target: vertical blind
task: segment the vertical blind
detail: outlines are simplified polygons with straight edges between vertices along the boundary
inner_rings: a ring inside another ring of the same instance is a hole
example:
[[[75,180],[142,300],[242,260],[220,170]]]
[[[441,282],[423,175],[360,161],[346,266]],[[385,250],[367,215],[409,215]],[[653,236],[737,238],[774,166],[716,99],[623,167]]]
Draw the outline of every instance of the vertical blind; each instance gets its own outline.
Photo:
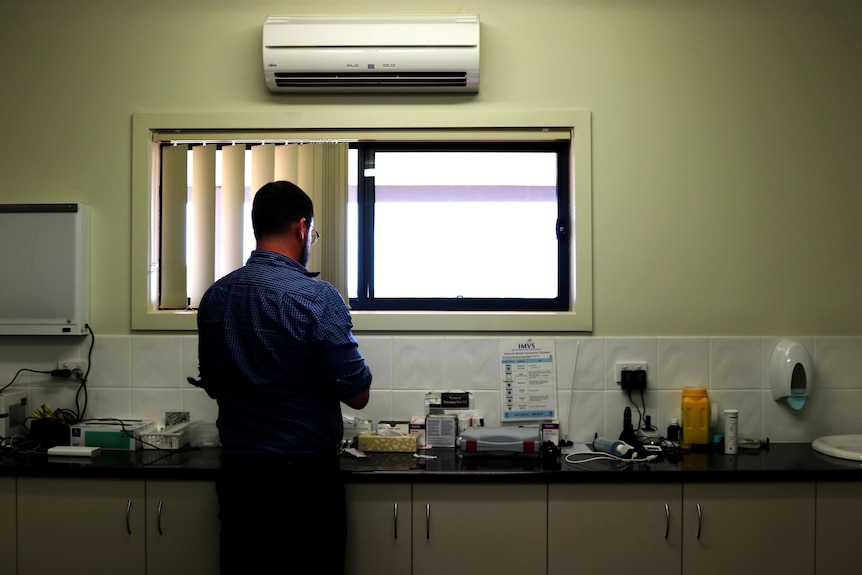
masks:
[[[294,182],[310,196],[315,206],[315,226],[335,242],[343,237],[347,191],[347,143],[264,143],[255,145],[217,142],[184,142],[162,146],[159,249],[159,309],[197,309],[204,291],[217,279],[242,266],[244,262],[244,237],[251,235],[250,207],[255,191],[270,181],[285,180]],[[338,269],[343,269],[344,249],[334,249],[324,258],[313,249],[308,268],[321,271],[323,278],[329,279],[345,294]]]

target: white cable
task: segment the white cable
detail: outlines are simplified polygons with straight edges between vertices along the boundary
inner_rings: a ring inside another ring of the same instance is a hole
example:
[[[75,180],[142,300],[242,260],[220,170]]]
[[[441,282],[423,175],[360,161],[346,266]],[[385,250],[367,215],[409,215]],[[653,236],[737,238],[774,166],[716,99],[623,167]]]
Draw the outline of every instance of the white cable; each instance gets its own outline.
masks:
[[[602,460],[609,460],[627,463],[634,463],[654,461],[658,455],[650,455],[644,458],[634,458],[628,459],[609,454],[602,452],[577,452],[566,454],[565,461],[572,464],[579,464]],[[579,455],[588,455],[592,457],[586,459],[571,459],[572,456],[576,456]]]
[[[566,427],[564,439],[568,442],[568,431],[570,426],[572,415],[573,393],[575,381],[578,360],[579,354],[579,347],[580,341],[576,341],[576,351],[574,359],[573,373],[571,382],[570,391],[570,399],[569,406],[566,423]]]

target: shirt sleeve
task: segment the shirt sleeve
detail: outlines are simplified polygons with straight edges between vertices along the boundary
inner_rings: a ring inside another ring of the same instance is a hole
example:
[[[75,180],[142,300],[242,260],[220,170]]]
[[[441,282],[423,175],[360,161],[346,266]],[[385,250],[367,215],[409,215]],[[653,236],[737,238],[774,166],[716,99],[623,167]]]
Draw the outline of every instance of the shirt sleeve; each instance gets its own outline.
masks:
[[[338,399],[342,401],[351,399],[369,390],[372,380],[372,374],[360,352],[358,344],[352,333],[352,320],[348,309],[341,296],[335,288],[328,283],[325,288],[322,303],[315,330],[321,352],[321,362],[325,377],[334,384],[334,390]]]

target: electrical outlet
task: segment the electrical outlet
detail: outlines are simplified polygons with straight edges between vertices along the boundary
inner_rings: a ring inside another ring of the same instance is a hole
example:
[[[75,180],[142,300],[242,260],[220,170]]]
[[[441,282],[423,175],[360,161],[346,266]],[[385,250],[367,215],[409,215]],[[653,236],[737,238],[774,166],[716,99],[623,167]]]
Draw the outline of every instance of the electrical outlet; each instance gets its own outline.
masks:
[[[648,364],[645,362],[617,362],[615,365],[615,382],[619,383],[622,378],[622,372],[625,371],[642,370],[648,373]]]
[[[83,360],[62,360],[58,362],[57,369],[68,369],[72,371],[74,377],[76,375],[80,380],[86,372],[87,368],[87,362]],[[80,375],[77,376],[77,371],[80,371]]]
[[[645,389],[648,371],[648,364],[645,362],[617,362],[615,365],[615,382],[622,385],[622,389]],[[635,373],[633,372],[643,372],[641,373]]]

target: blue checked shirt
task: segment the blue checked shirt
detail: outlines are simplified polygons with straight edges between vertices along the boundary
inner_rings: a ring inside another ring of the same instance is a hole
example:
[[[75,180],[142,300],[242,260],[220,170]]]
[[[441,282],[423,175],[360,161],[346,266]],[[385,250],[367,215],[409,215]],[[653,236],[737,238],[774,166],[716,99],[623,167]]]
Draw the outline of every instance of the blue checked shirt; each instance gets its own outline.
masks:
[[[340,401],[353,398],[370,388],[372,377],[352,334],[352,320],[343,299],[331,284],[313,279],[304,266],[289,258],[270,251],[253,251],[245,266],[222,278],[206,291],[198,312],[200,384],[219,404],[218,425],[223,454],[279,454],[296,455],[333,453],[343,434]]]

